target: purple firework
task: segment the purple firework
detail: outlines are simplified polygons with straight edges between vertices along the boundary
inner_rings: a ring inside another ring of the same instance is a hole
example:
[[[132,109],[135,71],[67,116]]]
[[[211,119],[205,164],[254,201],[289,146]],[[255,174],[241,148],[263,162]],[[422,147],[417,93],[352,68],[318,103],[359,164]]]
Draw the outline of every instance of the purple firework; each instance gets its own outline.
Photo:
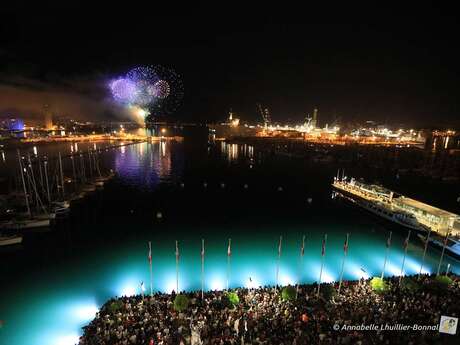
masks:
[[[145,106],[152,103],[155,97],[155,92],[154,85],[159,79],[153,68],[146,66],[142,66],[131,69],[127,74],[126,78],[135,84],[136,89],[136,93],[134,98],[133,103]]]
[[[154,98],[154,92],[153,87],[147,80],[136,81],[136,91],[133,103],[141,105],[147,105],[152,102],[153,102]]]
[[[151,106],[152,113],[159,114],[172,114],[180,105],[184,94],[182,81],[179,75],[174,70],[157,65],[153,68],[155,73],[158,78],[154,85],[156,85],[156,93],[155,102]]]
[[[119,78],[113,81],[109,85],[114,99],[121,102],[144,107],[148,106],[150,110],[157,114],[171,114],[180,104],[183,97],[183,87],[181,79],[172,69],[168,69],[161,66],[140,66],[130,70],[125,77]]]
[[[137,91],[136,84],[131,81],[131,80],[123,78],[119,78],[110,83],[110,87],[113,97],[118,100],[124,102],[131,102],[135,98]]]
[[[159,80],[153,85],[154,95],[157,98],[163,99],[169,96],[170,92],[170,87],[168,82],[164,80]]]
[[[159,80],[159,79],[153,68],[152,68],[148,66],[142,66],[131,69],[128,73],[127,72],[126,78],[136,83],[139,82],[145,82],[149,83],[153,85],[155,82]]]

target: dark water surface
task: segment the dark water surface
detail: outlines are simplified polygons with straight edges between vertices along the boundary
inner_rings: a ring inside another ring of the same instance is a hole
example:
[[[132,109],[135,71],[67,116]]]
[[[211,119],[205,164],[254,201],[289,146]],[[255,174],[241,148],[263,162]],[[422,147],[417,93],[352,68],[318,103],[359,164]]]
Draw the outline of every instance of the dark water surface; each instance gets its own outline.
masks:
[[[323,281],[333,281],[339,278],[345,234],[350,233],[349,252],[344,277],[352,280],[381,274],[385,252],[385,241],[391,226],[339,200],[332,200],[330,184],[338,165],[314,162],[273,154],[266,150],[245,144],[201,143],[186,140],[182,142],[143,143],[121,147],[102,154],[102,166],[115,169],[117,175],[105,188],[73,206],[69,219],[58,223],[52,232],[27,233],[22,246],[0,249],[1,274],[0,317],[4,324],[0,331],[0,344],[33,344],[42,345],[74,344],[81,333],[81,327],[92,319],[98,307],[112,296],[140,293],[140,281],[149,289],[149,270],[147,258],[147,242],[152,241],[154,290],[171,291],[176,285],[175,256],[175,240],[179,240],[180,258],[179,289],[200,289],[200,248],[202,237],[206,242],[205,289],[225,289],[227,274],[227,240],[232,237],[230,287],[275,284],[278,238],[284,236],[279,279],[282,285],[318,281],[321,258],[321,243],[324,233],[328,234]],[[403,253],[402,243],[406,232],[394,230],[386,275],[400,275]],[[418,274],[423,249],[420,242],[414,236],[409,246],[404,274]],[[15,151],[6,151],[5,161],[0,163],[0,173],[14,176]],[[56,155],[58,151],[70,153],[70,143],[38,147],[38,154]],[[435,272],[440,253],[430,249],[426,261],[425,272]],[[453,272],[460,273],[458,261],[446,258],[444,264],[451,263]],[[300,241],[306,235],[305,257],[300,261]],[[86,150],[90,144],[81,143],[78,150]],[[71,175],[68,161],[65,165],[66,175]],[[156,212],[162,212],[162,220],[157,219]],[[420,192],[414,187],[412,193],[417,196]],[[101,148],[109,143],[99,143]]]

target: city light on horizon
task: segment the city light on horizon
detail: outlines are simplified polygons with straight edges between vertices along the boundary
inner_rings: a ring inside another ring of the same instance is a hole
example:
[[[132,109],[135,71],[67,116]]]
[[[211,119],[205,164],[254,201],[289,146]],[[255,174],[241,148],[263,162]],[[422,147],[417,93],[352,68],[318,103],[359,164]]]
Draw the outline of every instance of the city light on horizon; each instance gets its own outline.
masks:
[[[412,344],[451,343],[459,335],[460,295],[460,117],[458,113],[459,68],[455,45],[460,27],[457,11],[446,4],[411,6],[409,11],[382,6],[376,12],[350,6],[347,11],[330,6],[326,17],[312,11],[300,21],[282,21],[280,14],[247,17],[230,14],[227,9],[212,14],[209,6],[195,6],[185,15],[132,4],[88,8],[77,2],[70,9],[63,5],[30,7],[2,6],[0,84],[0,262],[0,276],[9,278],[0,287],[0,345],[193,344]]]

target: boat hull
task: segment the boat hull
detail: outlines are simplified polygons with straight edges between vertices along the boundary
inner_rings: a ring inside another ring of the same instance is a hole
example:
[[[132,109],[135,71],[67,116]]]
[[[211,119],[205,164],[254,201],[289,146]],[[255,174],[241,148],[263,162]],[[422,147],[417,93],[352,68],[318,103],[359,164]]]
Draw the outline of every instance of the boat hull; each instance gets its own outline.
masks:
[[[431,237],[428,242],[429,246],[438,250],[442,252],[443,248],[443,244],[441,239],[439,240],[433,240]],[[456,260],[460,260],[460,253],[453,250],[448,246],[446,246],[445,249],[445,254],[456,259]],[[418,238],[424,243],[425,240],[425,236],[418,234]]]
[[[0,237],[0,246],[14,245],[22,243],[23,237],[21,236],[11,236],[9,237]]]
[[[379,212],[379,208],[373,208],[371,203],[367,200],[363,199],[356,195],[348,192],[339,188],[333,186],[335,191],[342,197],[343,197],[348,201],[361,208],[367,211],[378,218],[397,227],[401,229],[409,229],[415,231],[419,233],[427,233],[427,229],[420,225],[412,224],[403,222],[396,219],[390,215],[386,214],[382,212]]]
[[[0,229],[17,230],[25,230],[29,229],[40,228],[49,227],[51,223],[49,219],[44,219],[40,220],[36,220],[18,221],[11,221],[4,223],[0,225]]]

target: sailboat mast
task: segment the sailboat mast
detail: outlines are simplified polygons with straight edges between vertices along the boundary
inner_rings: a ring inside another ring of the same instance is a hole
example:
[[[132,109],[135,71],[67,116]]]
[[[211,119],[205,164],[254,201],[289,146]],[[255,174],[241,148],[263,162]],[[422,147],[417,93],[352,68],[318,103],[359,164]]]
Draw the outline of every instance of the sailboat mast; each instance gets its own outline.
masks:
[[[93,175],[92,168],[92,164],[91,160],[92,160],[91,154],[91,150],[89,148],[88,153],[89,169],[89,175],[91,180]]]
[[[33,167],[30,155],[30,153],[27,154],[27,155],[30,174],[28,173],[29,180],[32,188],[36,193],[35,194],[35,199],[37,210],[38,212],[39,208],[38,192],[36,192],[36,185]]]
[[[83,154],[80,154],[81,169],[82,175],[82,180],[84,184],[86,181],[85,168]]]
[[[65,199],[65,195],[64,182],[63,174],[62,163],[61,154],[60,152],[58,153],[59,161],[60,174],[61,182],[62,194],[63,200]]]
[[[45,157],[44,166],[45,178],[46,188],[48,203],[51,204],[50,191],[49,185],[48,172],[48,167],[47,169],[48,162],[46,158]]]
[[[28,174],[28,179],[32,187],[35,194],[37,211],[38,213],[40,209],[40,207],[45,214],[47,213],[47,212],[42,202],[39,194],[37,188],[35,180],[33,168],[30,156],[30,154],[28,154],[28,158],[30,174]]]
[[[43,175],[41,164],[41,161],[39,156],[37,156],[38,166],[39,170],[39,174],[41,190],[42,194],[45,194],[45,189]]]
[[[74,157],[73,153],[70,158],[71,160],[72,168],[73,178],[74,186],[76,186],[77,180],[75,166]]]
[[[21,177],[23,188],[25,199],[27,210],[29,217],[31,217],[31,213],[28,196],[27,193],[26,182],[25,184],[24,173],[23,168],[22,161],[19,149],[17,151],[19,166],[21,174]]]

